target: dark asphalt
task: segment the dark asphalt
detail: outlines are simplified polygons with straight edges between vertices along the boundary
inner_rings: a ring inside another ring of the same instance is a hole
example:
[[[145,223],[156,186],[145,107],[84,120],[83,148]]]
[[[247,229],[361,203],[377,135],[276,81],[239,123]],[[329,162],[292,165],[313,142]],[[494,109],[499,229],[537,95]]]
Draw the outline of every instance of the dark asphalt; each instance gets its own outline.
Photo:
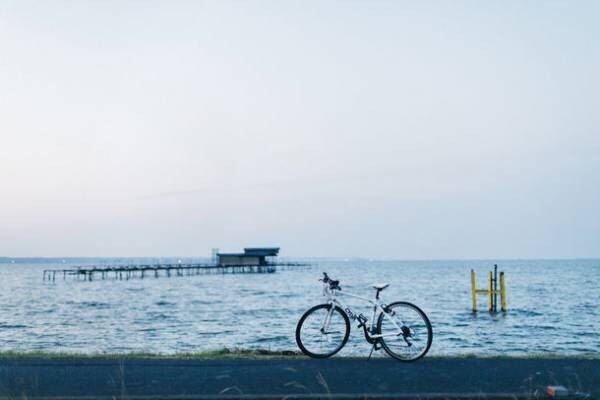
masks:
[[[0,398],[128,398],[235,398],[347,398],[442,397],[510,397],[536,397],[535,392],[550,384],[560,384],[572,390],[585,393],[594,398],[600,398],[600,360],[480,359],[425,358],[415,363],[401,363],[391,359],[374,359],[370,360],[334,358],[326,360],[296,359],[266,360],[137,360],[67,359],[62,360],[0,359]]]

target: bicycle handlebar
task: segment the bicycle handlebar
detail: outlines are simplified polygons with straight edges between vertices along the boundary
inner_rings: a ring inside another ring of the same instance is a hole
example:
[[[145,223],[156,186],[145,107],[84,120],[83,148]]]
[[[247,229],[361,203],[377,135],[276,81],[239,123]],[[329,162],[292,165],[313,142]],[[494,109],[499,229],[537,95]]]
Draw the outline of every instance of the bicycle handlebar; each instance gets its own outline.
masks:
[[[329,288],[333,290],[342,290],[340,286],[339,285],[339,280],[333,280],[330,278],[329,277],[326,272],[323,272],[324,278],[319,280],[325,283],[325,284],[329,284]]]

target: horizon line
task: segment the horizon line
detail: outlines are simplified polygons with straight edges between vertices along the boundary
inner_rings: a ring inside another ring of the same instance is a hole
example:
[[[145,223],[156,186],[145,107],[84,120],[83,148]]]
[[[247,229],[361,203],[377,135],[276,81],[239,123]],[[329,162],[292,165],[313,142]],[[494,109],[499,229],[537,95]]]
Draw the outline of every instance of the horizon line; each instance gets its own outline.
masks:
[[[346,256],[279,256],[280,259],[315,259],[324,260],[347,261],[407,261],[411,262],[428,261],[549,261],[600,260],[600,256],[568,257],[488,257],[460,258],[404,258],[384,257]],[[29,259],[34,260],[62,260],[85,259],[183,259],[197,258],[202,259],[208,259],[213,258],[209,255],[199,256],[183,256],[178,256],[19,256],[15,257],[5,256],[0,256],[0,262],[25,260]]]

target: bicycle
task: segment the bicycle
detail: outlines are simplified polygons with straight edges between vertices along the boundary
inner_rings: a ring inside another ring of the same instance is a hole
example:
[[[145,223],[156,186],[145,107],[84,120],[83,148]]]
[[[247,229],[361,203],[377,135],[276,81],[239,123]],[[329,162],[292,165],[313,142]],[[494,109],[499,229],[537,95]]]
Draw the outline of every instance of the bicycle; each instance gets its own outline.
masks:
[[[374,350],[384,349],[392,357],[401,361],[415,361],[425,356],[431,346],[433,334],[431,324],[425,313],[415,305],[407,302],[399,301],[385,305],[380,298],[380,292],[387,288],[390,284],[375,284],[370,286],[377,291],[373,300],[350,293],[342,293],[338,280],[333,280],[324,272],[324,278],[318,280],[323,282],[323,295],[328,298],[326,303],[317,305],[306,311],[299,320],[296,330],[296,342],[303,353],[314,358],[324,358],[331,357],[342,349],[348,341],[350,330],[350,319],[358,322],[358,328],[362,328],[366,341],[372,345],[369,359]],[[337,296],[341,294],[367,302],[373,305],[373,314],[371,322],[367,327],[368,318],[361,313],[357,314],[338,300]]]

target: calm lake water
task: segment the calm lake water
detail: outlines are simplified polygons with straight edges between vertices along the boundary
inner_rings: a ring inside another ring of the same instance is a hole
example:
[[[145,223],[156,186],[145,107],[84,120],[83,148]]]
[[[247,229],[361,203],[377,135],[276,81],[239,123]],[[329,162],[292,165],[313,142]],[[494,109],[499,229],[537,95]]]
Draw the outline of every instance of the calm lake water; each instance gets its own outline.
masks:
[[[263,348],[275,350],[297,350],[294,337],[296,323],[306,308],[322,302],[320,278],[322,270],[340,281],[344,291],[371,296],[373,291],[366,286],[374,282],[388,282],[392,285],[382,293],[385,301],[405,300],[418,304],[428,315],[434,328],[434,340],[429,354],[440,355],[475,354],[479,355],[560,353],[600,355],[600,260],[413,261],[318,260],[308,269],[262,274],[189,276],[84,282],[71,279],[42,282],[43,269],[64,266],[57,263],[0,263],[0,350],[38,350],[87,353],[136,351],[170,353],[199,351],[223,348]],[[474,315],[470,310],[470,269],[474,268],[478,274],[478,286],[484,288],[487,273],[496,262],[506,274],[509,312],[490,315],[486,310],[486,296],[479,296],[480,312]],[[340,355],[367,355],[370,348],[354,323],[350,340]],[[350,301],[352,309],[368,311],[365,305]]]

